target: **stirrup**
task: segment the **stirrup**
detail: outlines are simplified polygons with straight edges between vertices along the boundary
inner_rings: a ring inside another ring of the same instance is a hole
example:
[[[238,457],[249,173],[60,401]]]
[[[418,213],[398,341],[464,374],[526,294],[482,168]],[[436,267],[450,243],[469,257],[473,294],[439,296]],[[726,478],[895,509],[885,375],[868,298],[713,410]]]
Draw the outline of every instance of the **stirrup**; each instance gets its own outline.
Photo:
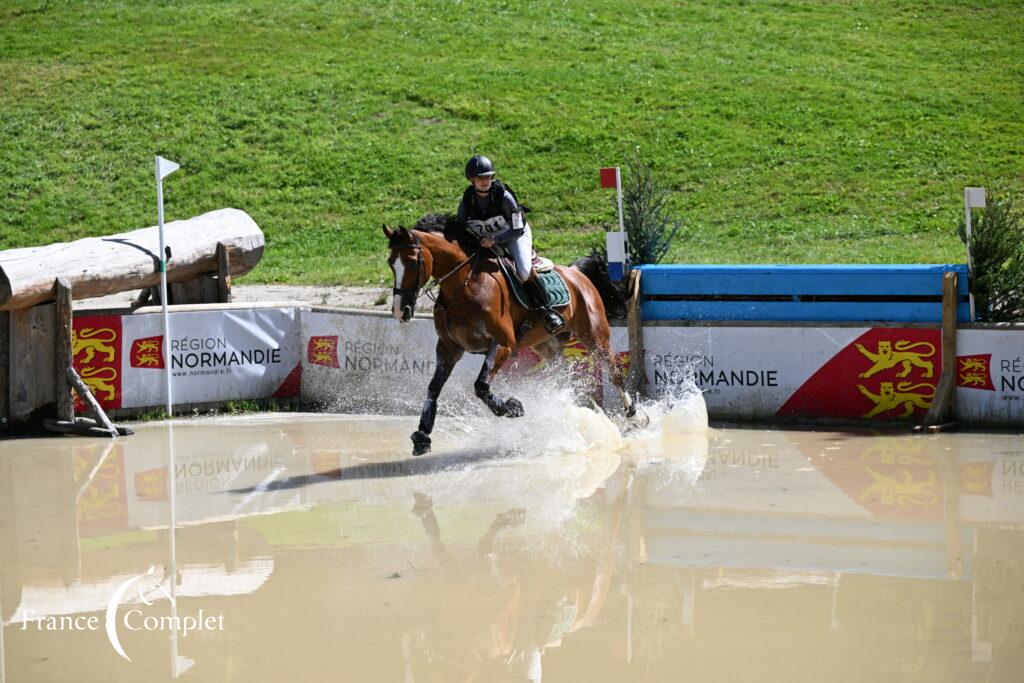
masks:
[[[548,334],[554,335],[563,330],[566,324],[565,318],[562,315],[550,308],[541,309],[543,325]]]

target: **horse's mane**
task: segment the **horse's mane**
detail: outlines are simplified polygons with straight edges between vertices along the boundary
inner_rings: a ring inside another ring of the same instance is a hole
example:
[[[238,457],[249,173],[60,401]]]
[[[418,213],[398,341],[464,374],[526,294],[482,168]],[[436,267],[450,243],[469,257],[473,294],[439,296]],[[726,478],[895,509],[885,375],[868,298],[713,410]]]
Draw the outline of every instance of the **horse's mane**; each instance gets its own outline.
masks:
[[[464,231],[459,231],[456,224],[456,217],[451,214],[426,214],[416,221],[411,229],[423,232],[442,234],[447,241],[457,243],[467,255],[471,255],[480,248]]]
[[[425,232],[446,233],[454,228],[454,217],[450,214],[426,214],[416,221],[411,229]]]

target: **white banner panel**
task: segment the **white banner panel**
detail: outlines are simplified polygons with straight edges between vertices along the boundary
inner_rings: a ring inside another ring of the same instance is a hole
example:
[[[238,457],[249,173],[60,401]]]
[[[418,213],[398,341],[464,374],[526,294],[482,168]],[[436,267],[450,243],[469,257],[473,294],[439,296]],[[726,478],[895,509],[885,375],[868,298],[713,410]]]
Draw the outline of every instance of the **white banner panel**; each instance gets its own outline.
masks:
[[[1024,425],[1024,330],[989,330],[972,329],[959,331],[957,337],[958,374],[957,405],[957,416],[963,421],[1018,426]]]
[[[237,309],[202,312],[175,312],[170,315],[170,353],[174,399],[176,404],[260,398],[298,396],[300,382],[299,329],[297,308],[275,309]],[[161,316],[156,312],[122,317],[123,407],[157,406],[163,403],[164,390]]]
[[[404,324],[389,316],[351,313],[305,312],[302,320],[303,358],[302,399],[322,403],[330,411],[377,413],[418,413],[426,397],[427,387],[436,367],[435,352],[437,337],[432,319],[416,318]],[[466,354],[457,365],[442,394],[446,400],[458,397],[472,397],[472,385],[483,363],[483,356]]]
[[[743,418],[771,418],[814,372],[853,340],[865,332],[865,328],[667,327],[644,327],[646,386],[647,394],[654,397],[672,394],[685,387],[690,377],[703,392],[709,414],[718,417]]]

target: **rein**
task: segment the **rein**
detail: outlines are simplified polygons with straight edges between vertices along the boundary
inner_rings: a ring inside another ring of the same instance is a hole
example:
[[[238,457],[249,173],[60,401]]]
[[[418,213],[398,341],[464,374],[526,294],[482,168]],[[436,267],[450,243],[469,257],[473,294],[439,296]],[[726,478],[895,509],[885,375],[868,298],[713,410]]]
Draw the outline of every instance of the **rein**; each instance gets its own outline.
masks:
[[[393,288],[393,293],[401,297],[408,296],[418,296],[422,285],[419,285],[419,279],[424,267],[423,250],[422,244],[418,240],[413,244],[419,248],[417,256],[417,282],[418,286],[414,288]],[[481,252],[477,251],[473,255],[468,257],[446,274],[429,285],[422,290],[424,295],[436,304],[437,302],[437,296],[431,291],[445,280],[471,261],[474,261]],[[475,261],[468,278],[465,284],[468,284],[469,280],[472,276],[476,266]]]
[[[439,279],[437,279],[423,290],[424,295],[436,304],[437,300],[436,296],[430,291],[439,285],[446,279],[458,271],[463,266],[467,263],[476,259],[480,252],[478,251],[456,266],[444,276]],[[472,269],[464,284],[465,287],[474,273],[476,264],[474,263]],[[422,250],[419,257],[422,259]]]

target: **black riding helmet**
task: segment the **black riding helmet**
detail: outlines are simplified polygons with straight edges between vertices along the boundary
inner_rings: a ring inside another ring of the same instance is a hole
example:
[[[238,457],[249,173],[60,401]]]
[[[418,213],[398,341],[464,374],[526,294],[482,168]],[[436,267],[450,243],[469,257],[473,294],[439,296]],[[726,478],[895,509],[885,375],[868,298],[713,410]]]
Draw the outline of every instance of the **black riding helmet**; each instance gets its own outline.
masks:
[[[465,176],[467,179],[480,176],[488,176],[493,177],[495,173],[493,165],[490,159],[481,155],[475,155],[468,160],[465,167]]]

